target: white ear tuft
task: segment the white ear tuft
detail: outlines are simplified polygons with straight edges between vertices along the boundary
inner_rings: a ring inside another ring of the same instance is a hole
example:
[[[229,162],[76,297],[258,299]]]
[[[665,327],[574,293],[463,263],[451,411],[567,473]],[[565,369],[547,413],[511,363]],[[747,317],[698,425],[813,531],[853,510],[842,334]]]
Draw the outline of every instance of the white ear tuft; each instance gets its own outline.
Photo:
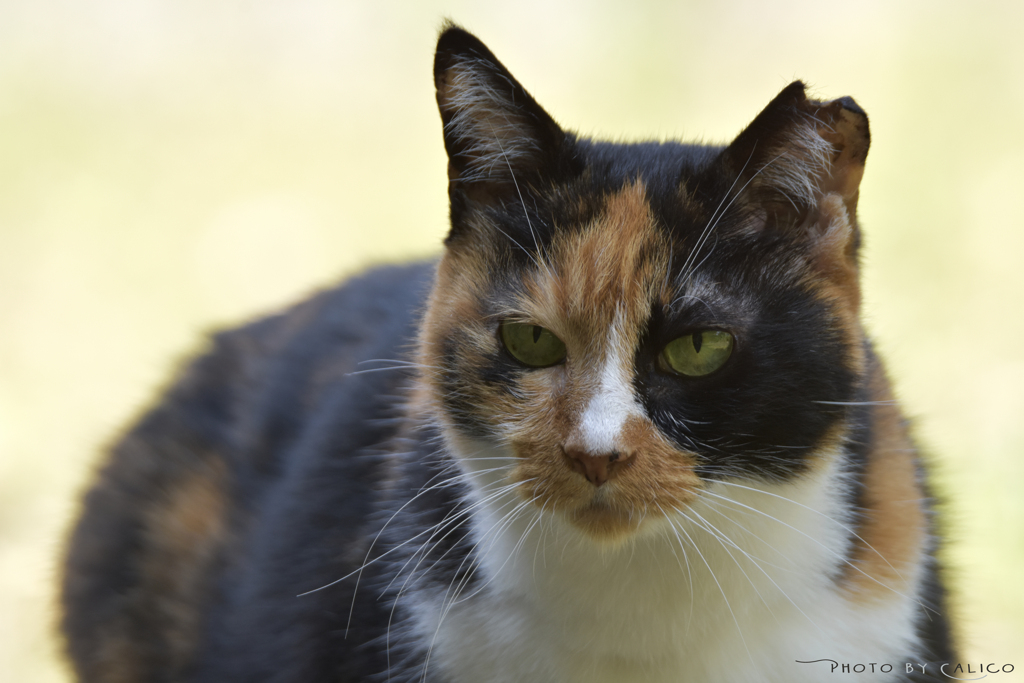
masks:
[[[565,151],[571,140],[487,48],[482,42],[462,29],[453,26],[447,28],[439,38],[434,67],[434,75],[438,104],[444,126],[445,147],[449,157],[450,192],[478,202],[491,203],[511,196],[542,177],[555,178],[572,171],[572,155]]]
[[[532,135],[530,116],[515,105],[515,88],[511,83],[507,89],[502,89],[500,79],[495,83],[495,66],[484,60],[460,58],[453,62],[438,85],[438,101],[443,117],[447,114],[444,133],[460,160],[458,178],[464,182],[508,179],[511,168],[540,153],[540,142]]]
[[[828,102],[807,100],[802,82],[795,82],[783,90],[736,139],[722,154],[723,162],[741,176],[749,180],[752,191],[759,195],[763,204],[789,203],[797,212],[813,207],[827,194],[838,192],[843,198],[851,217],[855,214],[858,191],[870,142],[867,116],[853,100],[847,97]]]

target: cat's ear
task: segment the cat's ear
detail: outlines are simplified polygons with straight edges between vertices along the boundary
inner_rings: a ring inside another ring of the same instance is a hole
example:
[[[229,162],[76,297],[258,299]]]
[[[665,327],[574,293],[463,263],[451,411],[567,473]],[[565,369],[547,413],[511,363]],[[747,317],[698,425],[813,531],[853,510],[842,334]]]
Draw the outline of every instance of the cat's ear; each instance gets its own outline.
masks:
[[[444,142],[448,157],[449,191],[454,203],[458,196],[482,203],[495,203],[515,196],[517,184],[523,191],[542,174],[548,178],[565,172],[567,136],[480,40],[461,28],[448,24],[440,35],[434,62],[434,75],[438,104],[443,124]]]
[[[804,83],[797,81],[786,87],[723,152],[721,161],[766,202],[776,201],[802,208],[812,207],[825,195],[838,194],[852,215],[855,210],[870,140],[867,115],[852,98],[846,97],[826,102],[806,98]]]
[[[806,98],[804,84],[798,81],[786,87],[723,152],[720,159],[746,195],[746,204],[754,206],[770,226],[805,230],[820,248],[816,250],[824,263],[837,264],[836,255],[848,263],[855,261],[859,237],[855,217],[860,184],[870,141],[867,115],[850,97],[824,102]]]
[[[824,102],[807,99],[803,83],[798,81],[787,86],[721,154],[720,161],[742,195],[741,203],[757,218],[750,224],[756,229],[791,231],[805,243],[807,261],[827,277],[848,287],[851,292],[858,291],[857,260],[860,238],[856,217],[857,200],[870,140],[867,115],[850,97]]]

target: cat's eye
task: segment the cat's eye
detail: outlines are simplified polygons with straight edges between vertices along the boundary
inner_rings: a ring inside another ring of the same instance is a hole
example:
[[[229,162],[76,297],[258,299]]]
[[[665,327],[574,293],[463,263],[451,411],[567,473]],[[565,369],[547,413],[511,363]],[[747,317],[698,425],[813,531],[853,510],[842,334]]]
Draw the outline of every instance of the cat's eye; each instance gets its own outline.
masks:
[[[667,344],[661,354],[661,360],[668,369],[680,374],[693,377],[707,375],[721,368],[732,354],[734,339],[730,333],[717,330],[701,330],[677,338]]]
[[[543,327],[527,323],[505,321],[500,324],[500,337],[507,351],[516,359],[530,367],[546,367],[560,363],[566,357],[566,349],[564,343],[550,331]]]

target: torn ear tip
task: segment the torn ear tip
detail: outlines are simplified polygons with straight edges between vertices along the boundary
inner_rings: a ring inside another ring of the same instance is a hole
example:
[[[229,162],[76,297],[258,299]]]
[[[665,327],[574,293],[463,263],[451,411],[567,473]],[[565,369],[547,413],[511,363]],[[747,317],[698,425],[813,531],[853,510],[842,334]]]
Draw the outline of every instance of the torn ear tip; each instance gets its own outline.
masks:
[[[835,100],[844,109],[864,117],[867,116],[866,112],[860,107],[852,97],[848,96],[844,96]]]

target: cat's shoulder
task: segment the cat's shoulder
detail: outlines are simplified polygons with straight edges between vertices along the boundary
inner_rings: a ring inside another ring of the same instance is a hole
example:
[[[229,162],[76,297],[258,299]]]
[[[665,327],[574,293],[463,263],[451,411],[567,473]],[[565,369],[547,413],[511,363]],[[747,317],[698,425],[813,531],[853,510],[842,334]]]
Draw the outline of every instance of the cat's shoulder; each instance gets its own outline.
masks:
[[[313,518],[296,524],[296,518],[327,511],[337,516],[346,544],[355,545],[377,483],[388,474],[386,459],[358,457],[394,436],[401,398],[410,373],[403,370],[435,266],[431,262],[373,268],[282,311],[210,337],[206,348],[183,366],[159,401],[145,410],[114,447],[83,501],[82,517],[70,540],[63,593],[64,625],[70,653],[80,665],[82,678],[113,676],[135,681],[161,670],[173,678],[205,647],[199,625],[220,605],[244,603],[252,594],[267,590],[294,598],[295,589],[273,582],[272,591],[259,573],[225,586],[217,577],[223,567],[244,567],[287,525],[297,544],[317,538],[324,525]],[[95,614],[113,614],[102,629],[95,628]],[[316,571],[307,588],[330,582]],[[289,576],[302,576],[301,568],[290,567]],[[324,467],[333,469],[333,477],[320,476]],[[316,486],[330,480],[329,491]]]

